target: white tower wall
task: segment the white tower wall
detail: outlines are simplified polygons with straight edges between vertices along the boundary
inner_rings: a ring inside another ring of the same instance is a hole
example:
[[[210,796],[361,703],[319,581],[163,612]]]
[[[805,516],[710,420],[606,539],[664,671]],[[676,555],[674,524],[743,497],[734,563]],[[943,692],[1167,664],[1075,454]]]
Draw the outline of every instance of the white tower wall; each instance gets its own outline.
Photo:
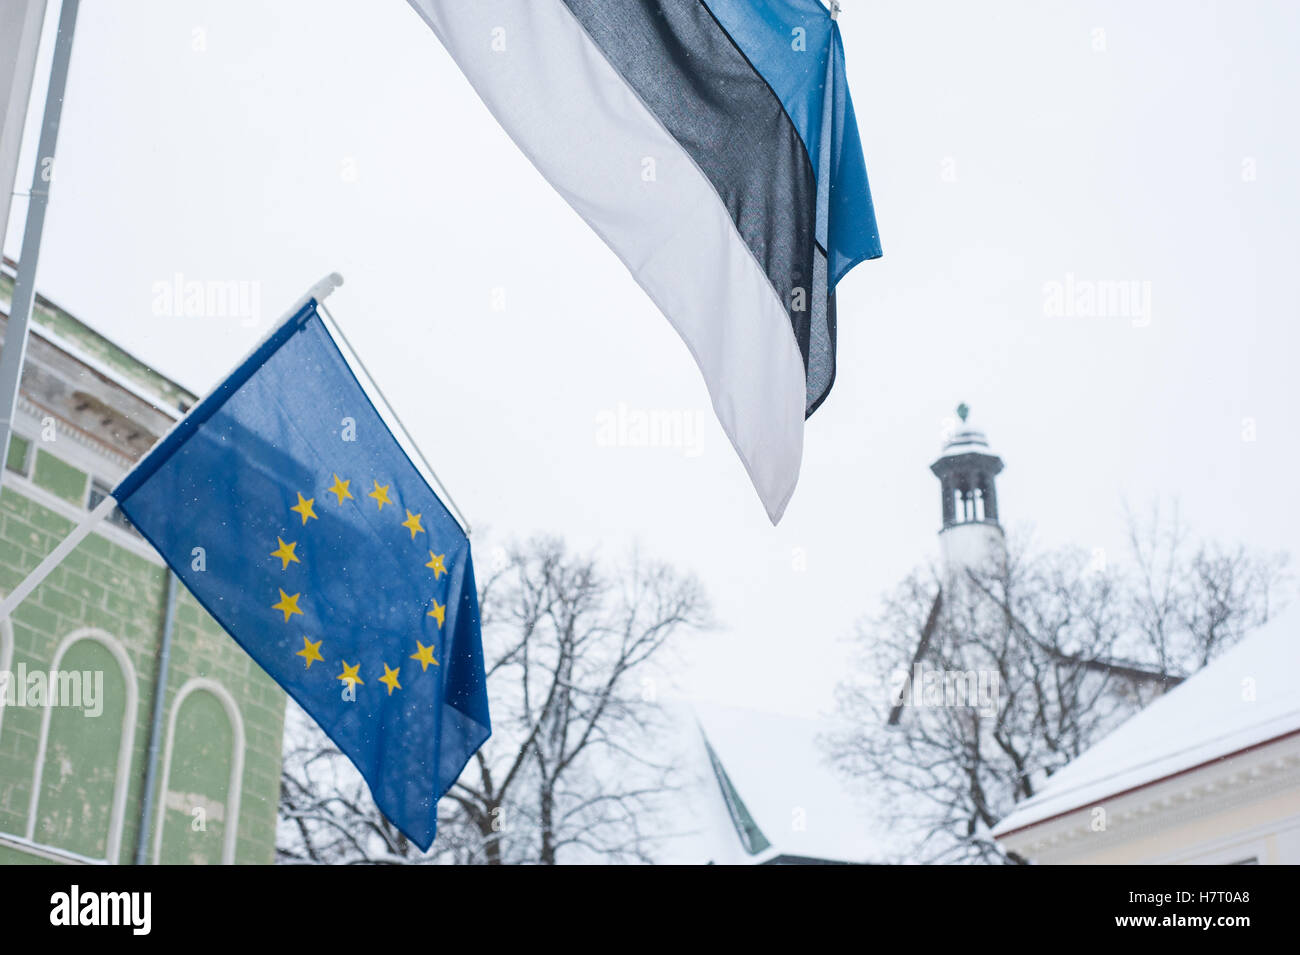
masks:
[[[965,569],[986,569],[1005,560],[1005,540],[1003,532],[998,525],[985,523],[969,523],[955,525],[940,532],[941,557],[948,574],[952,576],[964,576]]]

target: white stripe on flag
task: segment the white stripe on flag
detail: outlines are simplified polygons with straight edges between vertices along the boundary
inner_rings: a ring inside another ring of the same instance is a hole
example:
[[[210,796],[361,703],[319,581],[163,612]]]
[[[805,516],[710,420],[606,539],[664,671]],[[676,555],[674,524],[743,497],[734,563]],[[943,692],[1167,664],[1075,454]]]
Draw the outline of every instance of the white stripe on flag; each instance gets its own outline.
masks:
[[[552,185],[614,251],[685,341],[703,374],[717,415],[741,458],[773,524],[780,519],[797,482],[801,457],[806,390],[804,367],[786,310],[760,265],[751,254],[710,182],[612,67],[560,0],[409,0],[432,28],[503,128]],[[647,156],[655,161],[655,181],[642,181],[642,165]]]

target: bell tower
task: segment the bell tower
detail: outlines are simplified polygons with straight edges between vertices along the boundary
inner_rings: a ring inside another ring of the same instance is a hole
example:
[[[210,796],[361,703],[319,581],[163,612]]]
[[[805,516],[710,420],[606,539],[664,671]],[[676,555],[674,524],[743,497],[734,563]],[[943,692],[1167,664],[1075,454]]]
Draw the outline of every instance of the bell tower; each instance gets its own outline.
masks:
[[[984,433],[967,425],[969,409],[963,402],[957,409],[960,425],[944,446],[940,457],[931,465],[931,470],[941,482],[942,526],[939,533],[942,557],[949,574],[958,573],[965,569],[986,565],[990,560],[1005,560],[1005,538],[999,519],[995,479],[1003,468],[1003,461],[990,448]]]
[[[929,650],[941,617],[951,611],[954,599],[970,583],[966,571],[1006,566],[1005,536],[999,521],[995,479],[1003,468],[1003,462],[990,448],[984,433],[968,425],[969,407],[963,402],[956,410],[961,423],[944,445],[940,456],[930,467],[940,482],[942,524],[939,534],[944,579],[935,596],[905,679],[888,717],[887,725],[899,725],[912,685],[913,675]]]

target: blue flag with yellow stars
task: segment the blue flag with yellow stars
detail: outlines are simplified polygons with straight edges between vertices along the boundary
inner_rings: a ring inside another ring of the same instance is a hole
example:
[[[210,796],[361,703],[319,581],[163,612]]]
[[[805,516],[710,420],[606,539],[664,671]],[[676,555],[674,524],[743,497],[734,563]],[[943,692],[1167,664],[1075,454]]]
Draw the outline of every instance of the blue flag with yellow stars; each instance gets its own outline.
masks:
[[[407,456],[365,393],[310,300],[193,410],[129,473],[112,493],[122,509],[209,613],[314,719],[361,771],[380,809],[414,843],[427,851],[436,836],[437,803],[490,733],[476,589],[468,538]]]

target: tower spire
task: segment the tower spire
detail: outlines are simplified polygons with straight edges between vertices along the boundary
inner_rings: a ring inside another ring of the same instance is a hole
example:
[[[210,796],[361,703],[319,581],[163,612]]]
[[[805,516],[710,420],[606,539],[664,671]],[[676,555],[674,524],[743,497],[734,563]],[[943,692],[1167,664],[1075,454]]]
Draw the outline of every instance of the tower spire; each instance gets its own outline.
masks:
[[[985,434],[967,423],[971,408],[963,401],[955,408],[961,423],[945,443],[940,456],[931,466],[931,471],[940,479],[942,525],[939,533],[943,558],[950,572],[984,564],[990,560],[1005,556],[1005,538],[1000,524],[995,479],[1004,467],[1002,459],[991,450]]]

